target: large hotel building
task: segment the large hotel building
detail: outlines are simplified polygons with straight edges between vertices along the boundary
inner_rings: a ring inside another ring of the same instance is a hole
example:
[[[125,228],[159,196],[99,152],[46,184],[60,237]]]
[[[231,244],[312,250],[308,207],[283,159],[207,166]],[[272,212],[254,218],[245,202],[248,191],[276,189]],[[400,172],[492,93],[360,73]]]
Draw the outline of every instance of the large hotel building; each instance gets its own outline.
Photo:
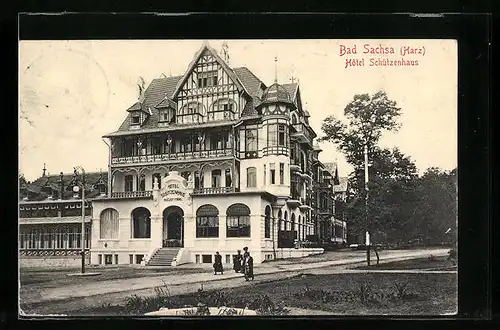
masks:
[[[231,68],[209,45],[203,45],[183,75],[154,79],[142,93],[138,101],[126,109],[125,118],[117,131],[105,135],[109,145],[109,165],[107,173],[87,174],[88,218],[87,245],[90,264],[121,264],[176,265],[187,263],[211,263],[217,250],[228,264],[237,250],[247,246],[257,263],[267,260],[321,253],[324,249],[310,246],[311,241],[346,243],[346,221],[342,206],[346,203],[347,179],[339,178],[335,163],[321,163],[318,158],[321,149],[315,142],[316,134],[309,124],[309,112],[303,108],[299,85],[295,83],[281,85],[276,81],[268,87],[246,67]],[[81,225],[79,195],[73,195],[70,188],[76,176],[48,176],[44,175],[35,182],[21,184],[20,219],[20,241],[21,257],[34,259],[67,258],[69,249],[80,249]],[[44,221],[38,210],[50,212],[50,221]]]

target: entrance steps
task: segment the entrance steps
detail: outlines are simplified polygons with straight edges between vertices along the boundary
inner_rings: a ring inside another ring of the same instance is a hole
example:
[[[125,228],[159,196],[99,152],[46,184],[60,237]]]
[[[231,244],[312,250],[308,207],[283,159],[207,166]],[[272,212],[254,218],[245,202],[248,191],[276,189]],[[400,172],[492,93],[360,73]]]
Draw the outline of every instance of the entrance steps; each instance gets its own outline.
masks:
[[[149,260],[146,265],[147,266],[171,266],[178,253],[181,248],[159,248]]]

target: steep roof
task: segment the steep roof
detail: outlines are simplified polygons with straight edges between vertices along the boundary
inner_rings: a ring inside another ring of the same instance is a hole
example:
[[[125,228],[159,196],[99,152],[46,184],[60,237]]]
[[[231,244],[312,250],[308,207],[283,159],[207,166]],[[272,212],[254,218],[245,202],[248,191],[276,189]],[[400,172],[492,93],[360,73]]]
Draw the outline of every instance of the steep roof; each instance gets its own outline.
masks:
[[[287,90],[290,95],[293,101],[294,99],[295,101],[296,93],[298,88],[298,84],[296,83],[291,83],[287,84],[283,84],[282,86]]]
[[[217,62],[226,72],[236,85],[240,88],[243,88],[248,94],[248,92],[234,72],[227,64],[224,60],[222,60],[215,50],[207,44],[204,44],[196,54],[193,60],[189,65],[185,73],[182,77],[177,84],[173,93],[173,97],[175,98],[191,73],[196,64],[200,58],[203,54],[208,53],[214,57]]]
[[[328,170],[333,176],[337,167],[337,163],[335,162],[330,162],[328,163],[323,163]]]
[[[334,192],[347,192],[348,182],[348,178],[346,177],[339,177],[339,185],[334,185],[333,188]]]
[[[154,107],[167,98],[171,98],[178,82],[179,82],[182,76],[173,76],[175,77],[160,78],[152,80],[144,93],[144,100],[142,106],[144,108],[149,108],[151,112],[150,116],[146,119],[141,128],[154,128],[158,126],[159,116],[159,110]],[[118,131],[128,131],[130,126],[130,113],[120,126]]]
[[[274,83],[269,87],[265,90],[262,96],[262,101],[259,106],[261,105],[275,103],[284,103],[288,104],[295,109],[295,103],[291,97],[287,89],[277,83]]]
[[[60,175],[46,175],[38,178],[30,183],[26,183],[23,188],[36,195],[35,200],[42,200],[48,197],[48,194],[42,191],[43,187],[50,186],[53,190],[58,191],[60,190]],[[107,172],[89,172],[85,174],[86,183],[85,188],[86,186],[87,197],[91,198],[100,194],[94,185],[99,182],[102,183],[107,184]],[[72,190],[67,188],[72,184],[73,178],[73,174],[67,174],[63,174],[64,192],[64,197],[68,198],[73,195]]]
[[[255,96],[259,95],[259,91],[261,90],[261,86],[264,90],[266,88],[265,84],[254,74],[246,67],[239,67],[237,68],[233,68],[234,72],[246,89],[251,96]]]

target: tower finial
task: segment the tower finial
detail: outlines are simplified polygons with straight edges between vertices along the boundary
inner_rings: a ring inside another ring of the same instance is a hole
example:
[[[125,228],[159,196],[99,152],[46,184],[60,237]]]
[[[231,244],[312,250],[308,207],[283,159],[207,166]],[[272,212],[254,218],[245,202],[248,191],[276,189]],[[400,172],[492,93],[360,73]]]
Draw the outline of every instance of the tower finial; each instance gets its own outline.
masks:
[[[275,77],[274,82],[276,83],[278,82],[277,71],[277,63],[278,59],[279,58],[275,57]]]
[[[226,41],[224,41],[221,48],[221,54],[224,60],[227,64],[229,64],[229,60],[230,58],[229,54],[228,45]]]
[[[43,177],[47,176],[46,175],[46,163],[44,163],[43,171],[42,176]]]

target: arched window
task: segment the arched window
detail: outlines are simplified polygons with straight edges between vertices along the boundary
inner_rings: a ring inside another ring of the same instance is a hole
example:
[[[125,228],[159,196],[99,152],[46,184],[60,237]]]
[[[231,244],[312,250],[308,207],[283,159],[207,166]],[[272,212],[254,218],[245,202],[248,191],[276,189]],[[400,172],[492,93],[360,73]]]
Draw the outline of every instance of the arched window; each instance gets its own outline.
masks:
[[[286,210],[284,213],[284,224],[285,222],[284,227],[285,227],[284,230],[289,230],[288,214]]]
[[[295,219],[295,215],[296,214],[292,213],[291,218],[291,230],[294,231],[294,238],[297,239],[297,235]]]
[[[100,215],[100,239],[118,239],[119,227],[119,215],[117,210],[109,208],[102,211]]]
[[[199,207],[196,213],[196,237],[219,237],[219,217],[218,219],[219,212],[217,208],[213,205],[207,204]]]
[[[247,168],[247,187],[256,187],[257,185],[257,175],[256,168],[254,167],[251,167]]]
[[[204,115],[204,107],[201,103],[193,101],[194,102],[190,102],[182,107],[179,114],[181,115],[185,115],[200,114]]]
[[[265,207],[265,238],[270,238],[271,236],[271,209],[269,205]]]
[[[133,221],[132,236],[134,238],[151,238],[151,218],[150,220],[151,215],[149,210],[143,207],[139,207],[134,209],[132,213],[132,223]]]
[[[210,107],[208,114],[208,120],[232,120],[234,117],[234,115],[237,111],[237,104],[233,100],[226,98],[216,100]]]
[[[236,203],[228,207],[226,212],[227,232],[227,237],[250,237],[250,210],[248,206],[240,203]]]

